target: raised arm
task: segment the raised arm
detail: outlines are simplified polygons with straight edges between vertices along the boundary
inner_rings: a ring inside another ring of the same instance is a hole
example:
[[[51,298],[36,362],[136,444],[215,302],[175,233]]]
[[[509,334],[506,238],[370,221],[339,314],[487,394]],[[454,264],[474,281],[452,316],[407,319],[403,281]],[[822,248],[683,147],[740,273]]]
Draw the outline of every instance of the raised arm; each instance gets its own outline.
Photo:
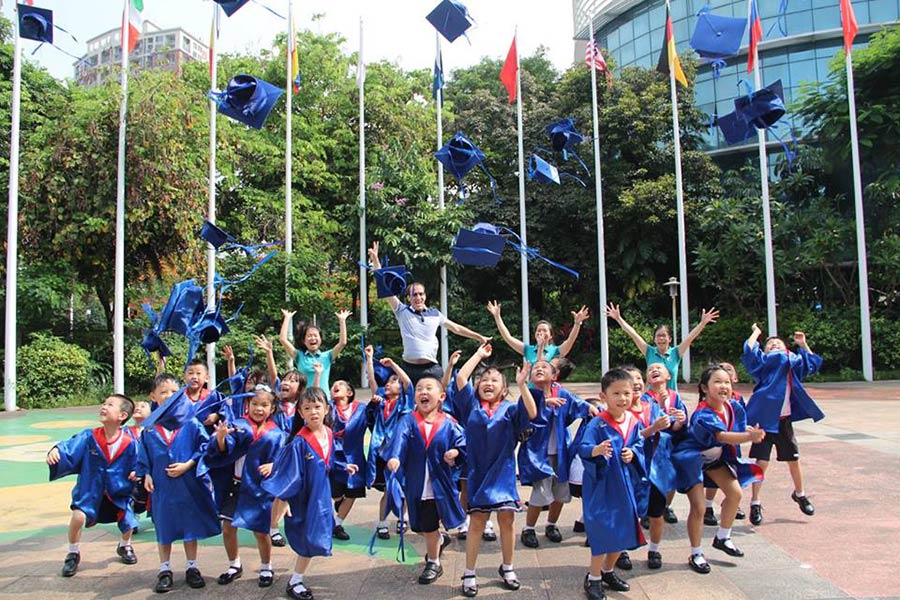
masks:
[[[266,353],[267,376],[269,385],[274,391],[278,378],[278,371],[274,356],[274,352],[272,342],[267,339],[265,335],[255,337],[256,345]]]
[[[286,309],[282,309],[283,321],[280,329],[279,340],[283,348],[290,358],[292,362],[296,360],[297,351],[289,339],[289,328],[293,317],[296,311],[287,311]]]
[[[690,331],[688,335],[678,346],[678,350],[679,356],[683,356],[687,351],[692,343],[702,332],[707,325],[716,321],[719,316],[719,312],[713,307],[708,311],[703,308],[701,315],[701,321],[694,329]]]
[[[374,241],[371,248],[368,251],[368,256],[372,266],[373,270],[381,269],[381,265],[379,255],[379,242]],[[391,306],[392,310],[396,311],[401,301],[395,296],[391,296],[386,299]]]
[[[487,310],[493,317],[499,332],[502,338],[507,344],[512,349],[521,355],[524,354],[524,343],[513,336],[504,322],[501,315],[501,305],[495,301],[489,301],[487,305]]]
[[[229,378],[234,376],[236,372],[236,368],[235,359],[232,347],[229,345],[225,345],[222,349],[222,355],[226,358],[227,372]]]
[[[332,348],[331,356],[333,362],[338,356],[347,343],[347,319],[351,314],[351,312],[347,310],[342,310],[335,314],[339,322],[339,342]]]
[[[372,397],[374,399],[378,386],[374,373],[374,351],[373,346],[369,345],[365,347],[366,369],[369,387],[371,391]]]
[[[471,339],[483,344],[489,341],[491,339],[448,319],[444,323],[447,330],[457,335]]]
[[[572,312],[574,324],[567,338],[559,348],[560,355],[564,357],[567,356],[574,346],[584,321],[589,318],[589,311],[586,306],[582,306],[578,312]]]
[[[481,361],[491,356],[492,352],[492,346],[488,343],[483,343],[476,351],[464,364],[457,373],[456,379],[457,389],[461,389],[465,387],[470,377]]]
[[[642,356],[646,356],[648,346],[646,342],[631,325],[626,322],[622,316],[618,305],[610,303],[606,308],[606,316],[615,320],[619,325],[632,340],[639,350]]]
[[[461,355],[461,351],[456,350],[449,356],[448,363],[445,369],[442,379],[442,388],[446,390],[450,386],[452,378],[453,370],[457,363]]]
[[[528,414],[530,420],[534,420],[537,416],[538,412],[536,403],[527,383],[528,377],[531,366],[527,361],[523,361],[523,365],[517,368],[516,375],[516,379],[521,396],[521,400]]]
[[[381,358],[380,363],[385,366],[392,369],[399,379],[402,388],[405,388],[411,385],[411,380],[407,373],[396,363],[390,358]]]
[[[752,349],[757,342],[762,333],[762,331],[759,327],[757,323],[753,323],[752,327],[752,331],[750,335],[746,341],[747,347],[748,345]]]

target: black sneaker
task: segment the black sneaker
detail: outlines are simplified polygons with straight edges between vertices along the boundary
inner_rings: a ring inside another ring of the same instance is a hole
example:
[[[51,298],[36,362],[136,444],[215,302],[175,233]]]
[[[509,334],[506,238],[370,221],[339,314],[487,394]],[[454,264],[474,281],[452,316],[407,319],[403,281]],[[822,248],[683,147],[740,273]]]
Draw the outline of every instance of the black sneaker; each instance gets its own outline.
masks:
[[[350,536],[341,525],[336,525],[333,530],[333,537],[338,540],[345,541],[350,540]]]
[[[432,583],[438,579],[443,574],[443,570],[442,566],[426,559],[425,566],[418,578],[418,584],[427,585]]]
[[[626,570],[628,571],[632,570],[633,566],[631,559],[627,552],[623,550],[618,558],[615,564],[616,567],[622,570]]]
[[[562,536],[560,531],[558,527],[554,524],[548,524],[545,529],[545,535],[551,542],[558,543],[562,542]]]
[[[119,546],[117,549],[117,554],[120,558],[122,563],[128,565],[132,565],[137,563],[138,561],[136,556],[131,545],[130,544],[126,546]]]
[[[622,592],[626,592],[630,590],[630,585],[616,574],[614,570],[606,573],[602,573],[602,583],[604,584],[612,590]]]
[[[661,554],[657,551],[648,551],[648,569],[656,570],[662,568],[662,559]]]
[[[724,551],[727,554],[734,557],[740,557],[744,556],[744,553],[734,545],[730,538],[722,539],[715,537],[713,540],[712,546],[716,549]]]
[[[752,504],[750,510],[750,515],[749,520],[752,525],[756,526],[760,525],[763,521],[762,509],[760,504]]]
[[[678,523],[678,517],[670,507],[666,507],[665,512],[663,517],[665,522],[670,524],[674,524]]]
[[[64,565],[61,573],[63,577],[72,577],[76,573],[80,560],[80,553],[76,552],[69,552],[64,559]]]
[[[206,584],[204,579],[199,569],[195,567],[191,567],[186,570],[185,577],[188,586],[195,589],[203,588]]]
[[[718,526],[718,520],[715,515],[713,507],[706,507],[704,514],[703,523],[707,526]]]
[[[173,574],[171,570],[163,570],[158,573],[157,580],[154,590],[157,593],[165,593],[171,591],[173,587]]]
[[[641,517],[640,521],[641,525],[644,530],[649,530],[650,526],[650,518],[647,516],[643,516],[645,517]]]
[[[286,547],[286,541],[284,537],[279,530],[275,532],[270,535],[273,547]]]
[[[804,496],[797,496],[795,492],[792,492],[791,498],[799,505],[800,509],[805,515],[809,516],[813,516],[815,513],[815,508],[804,494]]]
[[[299,583],[292,585],[289,582],[286,589],[287,596],[295,600],[313,600],[313,594],[303,583]]]
[[[539,546],[538,538],[534,529],[526,529],[521,532],[521,541],[524,546],[531,548],[538,548]]]
[[[605,600],[606,596],[602,586],[602,580],[591,581],[588,574],[586,575],[584,581],[584,590],[588,600]]]
[[[746,517],[746,513],[739,507],[736,512],[735,517],[736,520],[744,520]]]
[[[584,533],[585,531],[585,526],[583,522],[578,520],[577,519],[574,523],[573,528],[573,532],[576,533]]]

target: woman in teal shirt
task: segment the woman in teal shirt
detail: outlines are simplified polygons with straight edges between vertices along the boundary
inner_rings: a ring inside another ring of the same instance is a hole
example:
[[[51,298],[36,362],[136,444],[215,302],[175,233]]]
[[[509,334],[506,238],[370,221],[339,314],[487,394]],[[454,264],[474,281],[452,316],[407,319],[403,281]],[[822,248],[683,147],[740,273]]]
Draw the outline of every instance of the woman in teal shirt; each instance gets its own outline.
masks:
[[[501,306],[497,301],[492,301],[487,304],[487,309],[493,317],[501,336],[508,346],[521,355],[532,365],[540,359],[549,361],[558,356],[564,357],[569,354],[579,334],[583,322],[589,318],[589,312],[586,306],[582,306],[578,312],[572,312],[574,325],[567,339],[559,346],[552,344],[552,327],[548,321],[542,320],[537,322],[534,337],[536,344],[527,344],[511,335],[501,316]]]
[[[661,363],[665,365],[670,375],[667,388],[677,391],[677,374],[681,359],[692,343],[710,322],[714,324],[720,313],[713,307],[708,311],[703,308],[700,322],[678,346],[671,346],[673,339],[671,329],[666,324],[657,328],[654,333],[654,340],[655,346],[650,346],[631,325],[627,323],[621,315],[619,306],[611,303],[606,309],[606,316],[615,320],[619,325],[633,341],[645,359],[648,365],[655,363]]]
[[[322,337],[320,329],[313,325],[306,326],[301,337],[302,341],[296,349],[289,340],[288,335],[291,320],[295,312],[282,309],[283,319],[279,339],[285,351],[289,356],[296,369],[305,375],[311,387],[316,375],[314,367],[317,363],[322,365],[322,371],[319,380],[319,387],[325,391],[326,396],[330,401],[330,369],[332,364],[347,343],[347,319],[352,313],[347,310],[342,310],[334,315],[338,318],[340,331],[338,343],[330,350],[321,352]]]

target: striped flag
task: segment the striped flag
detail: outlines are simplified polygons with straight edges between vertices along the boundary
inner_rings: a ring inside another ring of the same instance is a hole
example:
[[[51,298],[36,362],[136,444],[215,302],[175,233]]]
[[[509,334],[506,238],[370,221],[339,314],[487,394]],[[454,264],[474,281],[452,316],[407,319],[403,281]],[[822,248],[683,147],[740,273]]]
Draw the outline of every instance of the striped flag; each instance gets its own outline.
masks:
[[[585,55],[585,61],[589,68],[593,68],[598,71],[606,74],[607,85],[611,85],[612,81],[612,76],[604,57],[603,56],[600,48],[596,41],[592,41],[586,46]]]
[[[849,55],[851,53],[853,42],[858,32],[858,26],[850,0],[840,0],[841,18],[843,33],[845,53]]]
[[[143,9],[143,0],[128,0],[128,12],[127,16],[128,34],[128,53],[133,52],[134,48],[139,40],[143,22],[141,13]],[[122,39],[124,40],[125,36],[124,27],[125,23],[123,23]]]
[[[758,45],[763,36],[763,32],[756,0],[750,0],[750,10],[749,19],[750,39],[748,57],[747,72],[750,73],[753,71],[758,54]]]
[[[299,92],[300,86],[299,61],[298,52],[296,44],[296,35],[293,17],[291,17],[290,30],[289,49],[291,60],[291,76],[293,93],[295,94]]]
[[[670,13],[667,5],[664,43],[661,50],[656,70],[668,76],[670,73],[670,66],[674,71],[674,78],[683,85],[687,87],[688,85],[686,77],[682,69],[675,46],[674,31]]]

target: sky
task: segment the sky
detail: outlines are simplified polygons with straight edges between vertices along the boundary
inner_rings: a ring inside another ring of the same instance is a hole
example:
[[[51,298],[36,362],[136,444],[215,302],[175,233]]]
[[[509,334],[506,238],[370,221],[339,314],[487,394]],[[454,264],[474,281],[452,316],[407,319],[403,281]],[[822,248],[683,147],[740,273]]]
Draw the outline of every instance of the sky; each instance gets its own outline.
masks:
[[[434,28],[424,19],[439,0],[292,0],[297,30],[307,29],[319,33],[337,32],[346,39],[345,50],[350,52],[358,50],[360,37],[360,18],[363,18],[364,62],[388,60],[406,69],[433,68],[435,43]],[[496,59],[505,58],[517,26],[519,55],[530,55],[541,45],[547,48],[547,56],[559,70],[567,68],[574,59],[572,0],[465,0],[465,4],[476,23],[468,32],[469,41],[460,37],[452,45],[442,39],[444,72],[478,63],[484,55]],[[119,26],[123,0],[35,0],[35,5],[54,10],[54,22],[73,34],[79,43],[57,30],[54,35],[56,43],[68,52],[80,56],[85,52],[84,41]],[[229,18],[223,18],[218,46],[224,52],[254,52],[269,46],[276,33],[285,29],[285,22],[265,9],[263,4],[282,14],[287,14],[288,0],[252,0]],[[143,17],[162,28],[181,27],[204,42],[208,42],[212,9],[212,0],[144,0]],[[24,57],[43,66],[59,79],[73,78],[73,59],[54,48],[45,45],[32,55],[36,42],[23,39]],[[3,16],[12,19],[14,0],[1,0]]]

